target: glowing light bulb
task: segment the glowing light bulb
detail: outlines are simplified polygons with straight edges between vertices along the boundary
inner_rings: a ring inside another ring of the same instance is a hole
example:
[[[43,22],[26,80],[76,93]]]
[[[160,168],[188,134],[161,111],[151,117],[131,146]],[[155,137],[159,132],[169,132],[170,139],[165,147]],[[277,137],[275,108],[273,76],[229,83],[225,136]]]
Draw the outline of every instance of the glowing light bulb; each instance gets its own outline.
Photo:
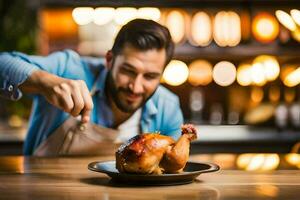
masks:
[[[88,24],[93,21],[94,9],[90,7],[76,7],[78,8],[74,8],[72,12],[72,16],[75,22],[79,25],[84,25]]]
[[[276,16],[280,23],[284,26],[291,31],[295,31],[296,29],[297,28],[295,23],[291,16],[287,13],[281,10],[277,10],[275,13]]]
[[[120,7],[122,8],[117,8],[115,12],[115,19],[114,17],[115,22],[119,25],[124,25],[130,21],[136,18],[137,16],[137,10],[136,8],[128,7]]]
[[[252,68],[251,64],[241,64],[238,66],[237,75],[237,82],[242,86],[247,86],[251,84],[252,83],[251,72],[251,66]]]
[[[138,18],[149,19],[156,21],[159,21],[161,14],[160,10],[158,8],[150,7],[141,7],[143,8],[139,8],[137,12]]]
[[[266,82],[266,78],[265,80],[263,65],[260,63],[254,63],[252,66],[251,70],[251,74],[252,82],[259,86],[261,86],[265,84]]]
[[[271,41],[275,40],[279,33],[279,25],[275,17],[268,13],[264,12],[255,16],[253,20],[252,27],[252,31],[255,38],[259,41],[265,43],[271,42]]]
[[[292,9],[290,12],[291,15],[295,23],[299,26],[300,26],[300,11],[296,9]]]
[[[168,28],[172,37],[172,38],[175,43],[179,43],[183,41],[185,34],[186,26],[185,21],[185,17],[183,11],[175,10],[171,10],[167,15],[166,19],[165,24]]]
[[[94,17],[93,19],[95,24],[100,25],[104,25],[108,23],[113,20],[115,13],[115,9],[110,7],[98,7],[100,8],[96,8],[94,12]]]
[[[194,45],[205,46],[209,45],[212,39],[212,29],[211,20],[208,14],[204,12],[197,12],[193,17],[191,23],[191,31],[190,42]]]
[[[189,65],[189,75],[188,80],[191,85],[196,86],[201,85],[205,85],[209,84],[212,80],[212,66],[208,61],[204,60],[196,60]]]
[[[231,12],[221,11],[216,14],[214,21],[214,29],[213,36],[215,41],[218,45],[222,47],[229,46],[235,46],[240,43],[241,37],[241,26],[240,19],[239,15],[234,12]]]
[[[226,61],[221,61],[214,66],[213,73],[213,78],[215,82],[219,85],[224,86],[228,86],[234,82],[236,77],[236,69],[234,65],[230,62]]]
[[[254,63],[258,63],[262,65],[263,67],[265,77],[268,81],[272,81],[276,79],[279,75],[280,71],[280,67],[278,62],[276,58],[274,56],[262,55],[257,57],[256,57],[253,62]]]
[[[289,87],[293,87],[299,84],[300,82],[300,67],[298,67],[298,68],[289,74],[287,76],[284,80],[284,84]]]
[[[189,73],[188,67],[187,66],[184,62],[177,60],[172,60],[166,67],[163,74],[163,78],[164,82],[168,84],[173,86],[177,86],[182,84],[187,80]]]

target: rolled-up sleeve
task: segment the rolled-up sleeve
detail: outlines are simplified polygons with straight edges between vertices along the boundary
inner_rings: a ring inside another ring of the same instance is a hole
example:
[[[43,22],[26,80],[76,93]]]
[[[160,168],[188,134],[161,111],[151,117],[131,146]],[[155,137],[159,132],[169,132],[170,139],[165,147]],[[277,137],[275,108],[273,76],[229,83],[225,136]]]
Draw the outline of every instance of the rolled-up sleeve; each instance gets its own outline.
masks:
[[[34,65],[29,63],[14,55],[14,53],[1,53],[0,56],[0,78],[1,76],[0,85],[0,95],[3,97],[13,100],[17,100],[21,98],[22,94],[18,87],[21,84],[36,70],[39,68]]]
[[[45,57],[41,56],[31,56],[18,52],[6,52],[0,53],[0,96],[9,99],[13,100],[17,100],[22,97],[22,93],[19,89],[18,86],[22,84],[34,71],[39,70],[44,70],[50,73],[54,74],[59,75],[63,73],[66,67],[68,60],[70,60],[70,57],[79,57],[76,53],[70,50],[65,50],[67,51],[57,52]]]

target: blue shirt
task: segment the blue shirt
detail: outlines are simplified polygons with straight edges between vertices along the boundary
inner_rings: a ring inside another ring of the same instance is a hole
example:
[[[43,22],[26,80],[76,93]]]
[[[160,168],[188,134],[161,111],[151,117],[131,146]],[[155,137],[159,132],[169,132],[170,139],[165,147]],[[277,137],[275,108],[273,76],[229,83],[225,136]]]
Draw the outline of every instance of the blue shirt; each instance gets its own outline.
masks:
[[[90,58],[80,57],[76,52],[69,50],[57,52],[51,54],[46,57],[38,56],[31,56],[18,52],[4,52],[0,54],[0,96],[13,100],[17,100],[21,98],[22,94],[18,87],[21,84],[36,70],[43,70],[61,77],[77,80],[84,80],[90,90],[95,82],[96,85],[96,92],[93,98],[94,107],[91,114],[91,122],[102,125],[106,127],[111,127],[113,123],[113,117],[111,109],[106,102],[104,94],[105,81],[107,73],[106,67],[104,65],[104,60],[100,58]],[[152,97],[146,103],[142,108],[141,125],[142,132],[151,132],[158,131],[165,135],[168,135],[176,139],[181,135],[180,127],[183,122],[183,118],[178,97],[162,86],[159,86]],[[55,107],[46,101],[44,97],[40,95],[32,95],[33,99],[33,106],[29,124],[28,132],[24,144],[24,155],[31,155],[38,146],[57,128],[69,117],[69,114]]]

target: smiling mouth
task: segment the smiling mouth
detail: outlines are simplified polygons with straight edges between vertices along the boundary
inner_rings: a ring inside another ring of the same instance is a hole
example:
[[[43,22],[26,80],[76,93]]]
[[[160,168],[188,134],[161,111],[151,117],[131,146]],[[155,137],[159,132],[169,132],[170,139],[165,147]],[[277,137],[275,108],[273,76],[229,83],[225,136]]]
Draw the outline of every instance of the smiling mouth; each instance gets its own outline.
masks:
[[[136,101],[140,99],[141,97],[141,95],[131,94],[126,94],[126,99],[130,101]]]
[[[129,92],[125,91],[127,92],[123,91],[125,97],[127,101],[132,102],[138,101],[138,100],[142,98],[142,95],[140,94],[136,94]]]

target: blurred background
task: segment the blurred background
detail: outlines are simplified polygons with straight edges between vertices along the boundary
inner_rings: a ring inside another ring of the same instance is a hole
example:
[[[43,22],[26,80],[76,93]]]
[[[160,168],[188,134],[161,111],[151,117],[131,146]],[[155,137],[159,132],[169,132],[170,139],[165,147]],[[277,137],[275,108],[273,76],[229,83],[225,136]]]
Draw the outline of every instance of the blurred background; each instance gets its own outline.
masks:
[[[0,51],[19,51],[29,54],[47,55],[51,52],[68,48],[76,51],[83,56],[102,56],[111,48],[116,34],[122,25],[135,18],[152,19],[168,27],[176,45],[174,60],[165,68],[161,83],[180,97],[182,109],[184,113],[185,121],[196,124],[199,132],[199,140],[192,144],[192,153],[243,153],[247,152],[282,153],[299,153],[300,126],[300,1],[296,0],[168,0],[152,1],[132,0],[128,1],[64,0],[1,0],[0,5]],[[25,96],[17,103],[0,98],[0,154],[21,154],[23,142],[31,109],[31,99]]]

